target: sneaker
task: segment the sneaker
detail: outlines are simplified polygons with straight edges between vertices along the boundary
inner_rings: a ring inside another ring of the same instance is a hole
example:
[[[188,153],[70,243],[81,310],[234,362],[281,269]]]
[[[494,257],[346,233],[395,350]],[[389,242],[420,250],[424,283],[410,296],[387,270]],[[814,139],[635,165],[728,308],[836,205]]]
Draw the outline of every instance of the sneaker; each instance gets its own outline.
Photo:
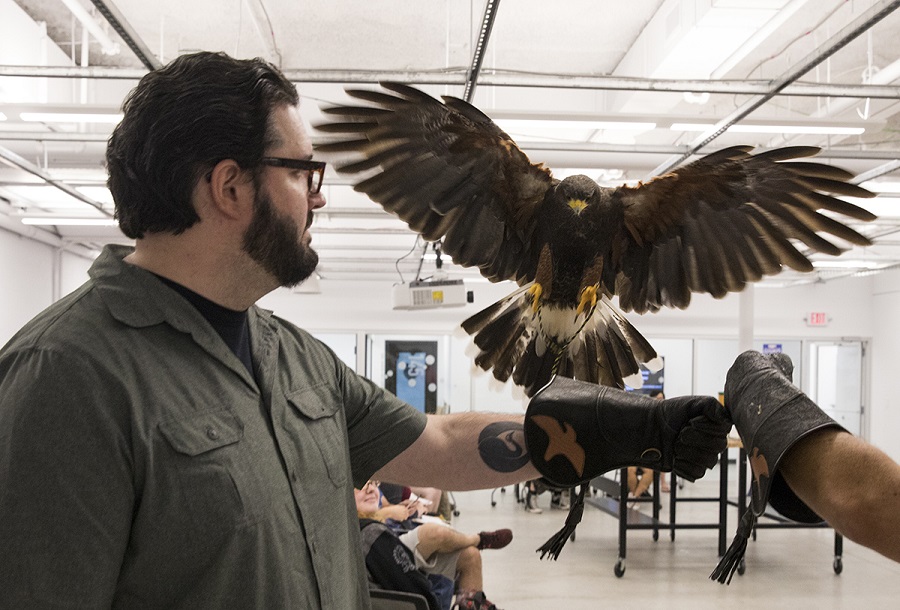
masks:
[[[537,503],[537,495],[529,492],[526,499],[526,511],[536,514],[540,514],[543,512],[541,508],[540,509]]]
[[[498,610],[495,604],[494,604],[487,599],[483,591],[479,591],[472,594],[461,594],[454,606],[454,610]]]
[[[510,529],[499,529],[499,530],[488,532],[479,532],[480,541],[477,547],[479,550],[490,549],[500,549],[506,547],[511,541],[513,537],[512,533]]]

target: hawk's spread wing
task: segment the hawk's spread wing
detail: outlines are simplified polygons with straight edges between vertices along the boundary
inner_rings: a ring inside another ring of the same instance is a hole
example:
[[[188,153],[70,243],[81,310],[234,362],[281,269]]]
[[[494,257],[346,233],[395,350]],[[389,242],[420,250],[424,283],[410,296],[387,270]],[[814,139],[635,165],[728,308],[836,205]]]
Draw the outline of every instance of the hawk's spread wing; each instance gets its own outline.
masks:
[[[356,173],[381,170],[354,186],[430,241],[443,240],[443,251],[451,255],[456,264],[478,267],[484,276],[493,281],[510,279],[523,283],[533,280],[538,256],[530,243],[534,228],[534,215],[554,181],[548,169],[532,164],[508,135],[476,108],[458,98],[444,97],[445,104],[412,87],[391,83],[381,84],[393,94],[361,90],[347,90],[348,95],[371,103],[366,106],[340,106],[322,109],[326,114],[339,116],[344,121],[317,126],[320,131],[342,134],[350,138],[317,146],[319,152],[356,152],[362,160],[338,167],[339,172]]]
[[[818,163],[786,160],[814,155],[820,150],[812,147],[786,147],[750,156],[751,147],[732,147],[711,154],[635,188],[619,187],[614,195],[623,199],[625,229],[613,248],[616,273],[615,290],[622,308],[639,312],[654,311],[663,306],[688,307],[692,292],[707,292],[718,298],[766,275],[778,273],[784,264],[799,271],[812,271],[811,263],[789,240],[798,240],[812,250],[838,256],[841,249],[817,233],[826,233],[857,245],[870,245],[868,238],[819,211],[824,210],[867,222],[876,218],[870,212],[829,195],[833,194],[861,197],[874,196],[868,191],[845,181],[853,176],[838,168]]]

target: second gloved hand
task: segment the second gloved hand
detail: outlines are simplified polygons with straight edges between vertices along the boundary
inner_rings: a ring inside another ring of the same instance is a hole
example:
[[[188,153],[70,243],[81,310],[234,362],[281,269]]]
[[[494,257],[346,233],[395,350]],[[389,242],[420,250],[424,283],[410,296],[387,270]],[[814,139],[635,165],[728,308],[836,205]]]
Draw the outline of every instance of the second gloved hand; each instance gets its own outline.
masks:
[[[665,472],[674,471],[678,476],[694,481],[715,465],[727,442],[726,435],[732,427],[724,409],[715,398],[703,396],[681,397],[661,400],[563,377],[557,377],[531,399],[525,418],[525,435],[532,461],[544,477],[562,486],[573,486],[614,469],[629,466],[641,466]]]

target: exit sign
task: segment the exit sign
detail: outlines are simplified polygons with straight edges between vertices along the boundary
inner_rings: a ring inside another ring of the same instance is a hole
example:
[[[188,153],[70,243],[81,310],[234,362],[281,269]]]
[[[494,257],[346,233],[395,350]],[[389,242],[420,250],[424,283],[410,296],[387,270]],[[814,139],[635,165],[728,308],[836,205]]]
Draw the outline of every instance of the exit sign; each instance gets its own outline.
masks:
[[[810,312],[807,317],[806,320],[808,326],[817,327],[823,327],[828,325],[829,320],[825,312]]]

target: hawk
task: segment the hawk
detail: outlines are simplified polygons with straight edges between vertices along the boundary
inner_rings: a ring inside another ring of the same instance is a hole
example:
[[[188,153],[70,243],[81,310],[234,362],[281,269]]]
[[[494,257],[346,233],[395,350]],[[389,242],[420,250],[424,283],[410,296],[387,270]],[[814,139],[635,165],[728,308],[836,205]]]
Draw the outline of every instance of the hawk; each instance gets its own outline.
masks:
[[[604,187],[583,174],[557,179],[548,168],[531,162],[517,144],[484,113],[461,99],[444,95],[443,102],[413,87],[384,82],[380,91],[347,89],[348,95],[365,103],[322,108],[333,121],[316,126],[320,131],[340,136],[315,148],[322,152],[351,156],[336,167],[341,173],[361,175],[355,187],[430,241],[442,241],[442,248],[458,265],[477,267],[489,281],[513,280],[520,288],[461,323],[481,351],[474,362],[503,382],[511,377],[530,397],[556,374],[617,387],[640,374],[639,363],[658,363],[655,350],[620,311],[654,312],[663,307],[687,308],[694,292],[722,297],[785,267],[811,272],[812,264],[798,248],[797,241],[812,251],[838,255],[844,250],[821,235],[830,235],[853,244],[870,245],[870,239],[834,218],[839,215],[862,221],[874,220],[872,213],[834,196],[872,197],[872,193],[848,182],[853,176],[840,168],[797,159],[817,155],[819,148],[803,146],[783,147],[751,155],[751,146],[734,146],[710,154],[637,186]],[[619,310],[610,301],[617,295]]]

